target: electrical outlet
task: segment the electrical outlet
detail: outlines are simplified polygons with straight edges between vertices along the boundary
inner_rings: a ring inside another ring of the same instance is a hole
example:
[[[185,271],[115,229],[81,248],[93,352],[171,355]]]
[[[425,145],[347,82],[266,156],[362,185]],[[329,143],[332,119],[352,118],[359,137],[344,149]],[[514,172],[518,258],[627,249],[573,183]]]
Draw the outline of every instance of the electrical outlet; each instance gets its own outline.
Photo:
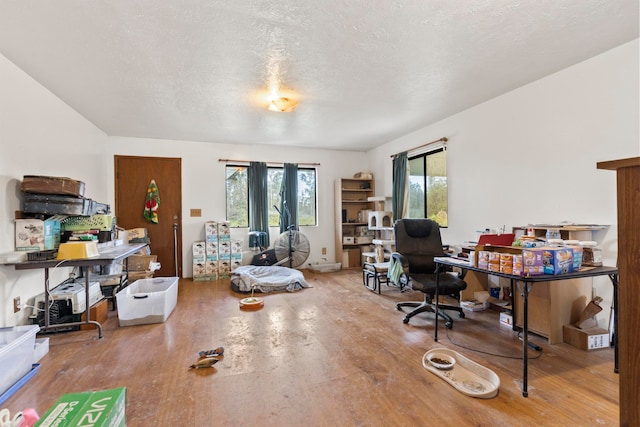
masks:
[[[20,297],[15,297],[13,301],[14,311],[14,313],[16,313],[20,311],[21,304]]]
[[[327,253],[327,249],[328,248],[324,247],[322,249],[322,255],[326,255]]]

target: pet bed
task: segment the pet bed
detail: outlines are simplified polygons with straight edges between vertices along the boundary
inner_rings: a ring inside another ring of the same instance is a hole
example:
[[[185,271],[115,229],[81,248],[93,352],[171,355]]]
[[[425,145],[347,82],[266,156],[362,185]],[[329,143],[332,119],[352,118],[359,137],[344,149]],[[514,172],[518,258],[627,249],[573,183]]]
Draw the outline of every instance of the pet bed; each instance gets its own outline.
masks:
[[[230,280],[232,289],[237,292],[250,292],[254,289],[264,293],[268,292],[285,290],[291,292],[297,291],[312,286],[306,282],[304,276],[300,271],[286,267],[278,266],[260,266],[248,265],[236,268],[231,274]]]

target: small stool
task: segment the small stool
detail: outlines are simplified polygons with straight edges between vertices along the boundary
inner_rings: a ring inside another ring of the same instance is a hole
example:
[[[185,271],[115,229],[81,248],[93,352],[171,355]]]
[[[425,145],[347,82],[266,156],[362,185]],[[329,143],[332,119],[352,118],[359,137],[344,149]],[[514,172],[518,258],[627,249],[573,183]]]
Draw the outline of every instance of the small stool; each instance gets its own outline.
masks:
[[[363,283],[366,288],[374,292],[377,290],[379,295],[381,292],[381,284],[389,284],[389,279],[387,275],[389,267],[389,262],[377,263],[365,262],[363,265]]]

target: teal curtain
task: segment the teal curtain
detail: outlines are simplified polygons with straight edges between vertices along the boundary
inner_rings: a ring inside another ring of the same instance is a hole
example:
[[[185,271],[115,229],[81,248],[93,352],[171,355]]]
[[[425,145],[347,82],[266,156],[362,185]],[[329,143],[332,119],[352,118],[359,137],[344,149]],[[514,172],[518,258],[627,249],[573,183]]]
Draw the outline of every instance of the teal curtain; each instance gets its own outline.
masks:
[[[280,219],[280,233],[286,231],[288,225],[294,225],[294,229],[298,229],[298,214],[297,210],[298,202],[298,164],[285,163],[283,169],[283,175],[280,193],[281,200],[280,209],[281,214]]]
[[[408,156],[407,152],[403,152],[394,156],[393,161],[393,175],[392,198],[392,211],[394,220],[405,218],[408,193]]]
[[[269,229],[268,206],[268,170],[266,162],[250,162],[250,166],[248,170],[248,184],[249,206],[249,231],[262,231],[266,232],[266,239],[265,246],[269,246]]]

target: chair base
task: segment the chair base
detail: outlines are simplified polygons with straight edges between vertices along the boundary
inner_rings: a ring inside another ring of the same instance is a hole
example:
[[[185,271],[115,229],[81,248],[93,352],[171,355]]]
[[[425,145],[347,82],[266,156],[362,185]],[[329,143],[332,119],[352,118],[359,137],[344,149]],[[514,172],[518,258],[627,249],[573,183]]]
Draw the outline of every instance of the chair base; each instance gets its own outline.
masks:
[[[427,312],[435,313],[435,304],[428,300],[423,301],[425,302],[401,302],[396,304],[397,310],[402,311],[402,307],[413,307],[415,309],[408,313],[406,315],[403,319],[403,323],[407,324],[412,317],[420,313]],[[445,324],[446,328],[451,329],[453,326],[453,319],[443,310],[451,310],[459,312],[459,318],[464,318],[465,315],[461,307],[444,304],[438,304],[438,315],[445,320]]]

